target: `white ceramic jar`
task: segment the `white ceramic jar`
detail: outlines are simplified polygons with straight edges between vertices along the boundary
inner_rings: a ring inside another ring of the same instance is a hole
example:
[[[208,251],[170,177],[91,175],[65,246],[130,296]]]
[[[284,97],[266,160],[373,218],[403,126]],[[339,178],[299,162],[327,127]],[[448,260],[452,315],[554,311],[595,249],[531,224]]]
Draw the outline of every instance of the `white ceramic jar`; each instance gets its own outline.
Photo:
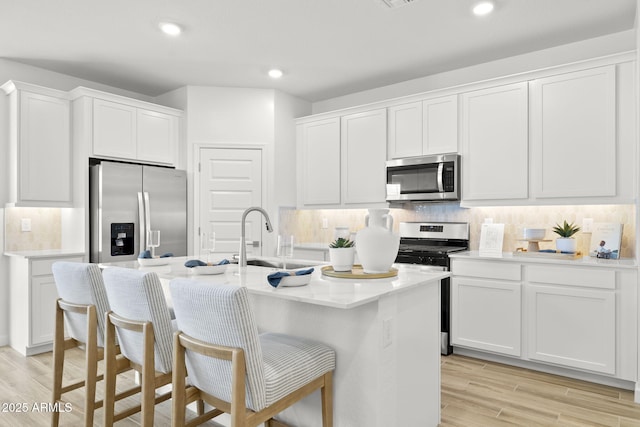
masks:
[[[369,213],[365,218],[365,223],[366,227],[357,232],[356,239],[356,249],[359,260],[363,267],[364,273],[387,273],[396,259],[399,247],[400,237],[393,232],[393,218],[389,213],[389,209],[369,209]]]

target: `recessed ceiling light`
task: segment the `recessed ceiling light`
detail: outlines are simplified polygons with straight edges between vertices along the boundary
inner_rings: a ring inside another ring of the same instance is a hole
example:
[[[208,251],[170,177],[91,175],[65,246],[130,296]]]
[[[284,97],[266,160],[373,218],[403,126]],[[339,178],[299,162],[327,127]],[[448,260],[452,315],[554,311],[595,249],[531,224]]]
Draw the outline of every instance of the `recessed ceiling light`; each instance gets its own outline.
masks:
[[[477,16],[483,16],[488,14],[492,12],[494,8],[494,3],[489,1],[484,1],[477,3],[473,8],[473,13]]]
[[[170,22],[160,22],[159,24],[159,28],[166,34],[172,36],[177,36],[182,33],[182,29],[178,24]]]
[[[283,72],[279,69],[272,69],[270,70],[269,70],[268,74],[271,78],[276,79],[280,78],[283,76]]]

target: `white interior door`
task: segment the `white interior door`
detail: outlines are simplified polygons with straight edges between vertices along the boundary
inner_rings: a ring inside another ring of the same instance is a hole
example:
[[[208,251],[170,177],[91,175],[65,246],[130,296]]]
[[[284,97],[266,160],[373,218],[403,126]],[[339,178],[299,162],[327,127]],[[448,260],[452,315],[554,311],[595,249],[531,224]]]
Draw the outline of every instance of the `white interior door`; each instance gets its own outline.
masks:
[[[258,148],[239,149],[219,148],[200,148],[200,187],[199,196],[200,204],[200,230],[208,235],[212,232],[216,232],[216,253],[227,254],[238,254],[241,232],[241,219],[243,211],[249,207],[262,205],[262,150]],[[264,220],[259,213],[253,212],[247,216],[246,230],[247,254],[260,255]]]

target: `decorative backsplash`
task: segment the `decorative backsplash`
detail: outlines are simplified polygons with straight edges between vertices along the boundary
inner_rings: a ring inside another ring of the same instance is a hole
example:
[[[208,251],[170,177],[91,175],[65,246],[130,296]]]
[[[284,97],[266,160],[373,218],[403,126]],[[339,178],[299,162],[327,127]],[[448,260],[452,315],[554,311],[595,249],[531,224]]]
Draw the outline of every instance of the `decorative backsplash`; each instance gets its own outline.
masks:
[[[61,231],[61,210],[57,208],[18,208],[14,207],[5,209],[5,251],[11,252],[22,251],[60,249],[62,240]],[[31,219],[31,231],[21,231],[21,219]]]
[[[522,237],[523,228],[543,228],[547,230],[545,238],[553,241],[539,244],[541,249],[555,249],[555,239],[557,235],[552,232],[552,226],[563,221],[574,222],[581,227],[584,218],[592,218],[594,222],[610,222],[624,224],[621,246],[621,257],[633,259],[636,255],[635,241],[636,231],[634,205],[591,205],[569,206],[548,206],[461,208],[458,203],[438,203],[436,204],[407,204],[405,209],[391,209],[396,232],[400,221],[431,221],[468,222],[470,226],[470,249],[477,250],[479,245],[481,224],[489,217],[496,223],[505,223],[505,231],[503,247],[504,252],[511,252],[520,247],[526,248],[528,242],[517,240]],[[364,227],[364,218],[367,213],[367,209],[343,209],[299,210],[291,208],[280,208],[280,233],[295,235],[297,243],[329,243],[333,238],[333,231],[336,226],[347,226],[353,233]],[[587,253],[590,242],[591,234],[580,232],[574,237],[578,240],[578,250]],[[327,229],[321,228],[326,219]]]

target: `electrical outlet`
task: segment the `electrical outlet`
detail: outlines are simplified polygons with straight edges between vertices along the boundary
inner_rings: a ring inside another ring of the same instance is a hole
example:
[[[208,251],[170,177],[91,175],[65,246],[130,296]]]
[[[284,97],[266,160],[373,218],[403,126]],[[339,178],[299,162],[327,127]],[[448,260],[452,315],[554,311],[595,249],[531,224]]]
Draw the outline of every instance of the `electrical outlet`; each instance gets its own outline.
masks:
[[[382,344],[383,348],[389,347],[392,343],[392,334],[393,336],[392,329],[392,319],[390,318],[388,319],[383,320],[382,325]]]
[[[21,221],[21,231],[24,232],[30,232],[31,230],[31,219],[29,218],[22,218]]]
[[[326,218],[322,218],[322,229],[327,229],[328,227],[328,219]]]
[[[582,228],[582,232],[585,233],[592,233],[593,231],[593,227],[594,221],[593,223],[593,218],[584,218],[583,221]]]

